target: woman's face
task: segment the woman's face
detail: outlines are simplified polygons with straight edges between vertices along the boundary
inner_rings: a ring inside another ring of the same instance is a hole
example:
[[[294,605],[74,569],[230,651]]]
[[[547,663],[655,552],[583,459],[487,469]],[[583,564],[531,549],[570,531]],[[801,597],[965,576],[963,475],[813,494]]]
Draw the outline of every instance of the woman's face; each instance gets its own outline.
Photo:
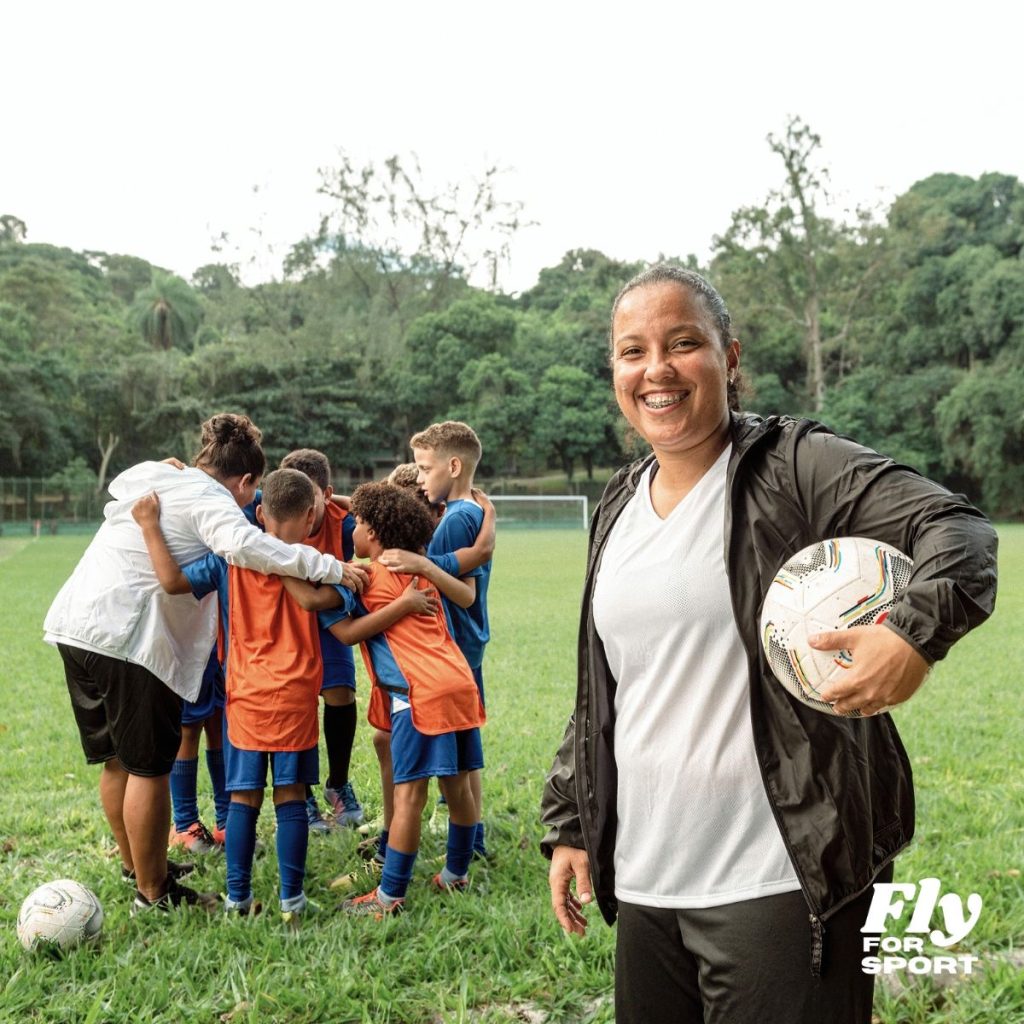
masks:
[[[738,366],[740,346],[735,338],[723,349],[713,322],[698,296],[683,285],[667,282],[634,289],[621,299],[612,324],[613,380],[617,402],[628,423],[652,446],[656,454],[679,454],[695,448],[719,434],[728,424],[727,380]]]

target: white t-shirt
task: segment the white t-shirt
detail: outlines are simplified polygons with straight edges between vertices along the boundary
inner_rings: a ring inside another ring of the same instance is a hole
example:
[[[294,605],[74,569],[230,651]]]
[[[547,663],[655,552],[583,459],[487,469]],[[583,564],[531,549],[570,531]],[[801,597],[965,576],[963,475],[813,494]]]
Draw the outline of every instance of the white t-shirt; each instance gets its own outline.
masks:
[[[727,448],[709,471],[663,520],[655,511],[650,498],[650,469],[612,528],[595,585],[592,614],[617,686],[615,700],[615,755],[618,772],[615,897],[631,904],[668,908],[710,907],[800,889],[768,800],[756,758],[750,714],[747,656],[736,628],[724,560]]]
[[[211,594],[198,603],[191,594],[169,595],[161,589],[140,529],[130,513],[133,503],[142,496],[156,490],[160,499],[160,525],[170,551],[181,567],[212,551],[230,563],[261,572],[340,583],[343,568],[337,560],[305,545],[288,545],[251,525],[226,488],[206,473],[197,469],[178,470],[164,463],[145,462],[122,473],[108,485],[114,500],[104,508],[105,521],[53,602],[44,621],[45,641],[79,647],[144,666],[184,699],[195,700],[216,634],[216,598]]]

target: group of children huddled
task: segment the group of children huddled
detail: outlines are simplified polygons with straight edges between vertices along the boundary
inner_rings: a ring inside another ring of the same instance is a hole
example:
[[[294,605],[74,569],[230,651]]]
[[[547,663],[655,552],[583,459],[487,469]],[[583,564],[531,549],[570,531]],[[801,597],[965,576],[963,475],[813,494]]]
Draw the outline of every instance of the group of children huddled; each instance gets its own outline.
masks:
[[[172,842],[195,854],[224,850],[227,872],[226,912],[251,915],[261,909],[250,884],[268,765],[272,774],[282,917],[293,924],[310,908],[303,886],[309,832],[362,824],[365,816],[348,775],[356,728],[354,644],[360,644],[372,687],[368,710],[382,782],[383,829],[361,845],[361,853],[381,870],[377,888],[340,904],[345,912],[382,918],[402,910],[419,848],[421,820],[431,778],[437,778],[449,816],[446,861],[431,883],[439,891],[464,891],[473,855],[486,856],[482,818],[480,773],[484,763],[479,729],[485,722],[482,659],[489,636],[487,593],[494,539],[493,509],[479,504],[471,487],[482,447],[468,425],[450,420],[417,433],[410,441],[416,463],[397,469],[386,482],[362,484],[348,500],[333,495],[328,459],[310,448],[292,452],[263,481],[244,514],[269,534],[288,544],[307,544],[344,561],[370,559],[362,592],[239,568],[213,553],[179,567],[161,531],[159,499],[152,493],[132,507],[161,587],[170,594],[218,595],[220,629],[198,699],[183,707],[181,747],[171,772]],[[201,821],[197,803],[198,743],[205,730],[216,817],[213,830]],[[328,817],[321,815],[313,789],[319,779],[318,698],[323,697]],[[170,864],[172,875],[192,867]]]

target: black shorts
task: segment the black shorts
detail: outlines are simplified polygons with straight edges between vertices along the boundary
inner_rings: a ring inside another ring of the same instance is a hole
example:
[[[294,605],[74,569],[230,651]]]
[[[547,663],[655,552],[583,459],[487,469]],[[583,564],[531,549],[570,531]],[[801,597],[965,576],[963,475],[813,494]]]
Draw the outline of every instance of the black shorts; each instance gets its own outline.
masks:
[[[145,668],[127,661],[63,644],[57,644],[64,663],[66,680],[86,759],[89,764],[104,763],[116,757],[129,774],[151,777],[169,774],[176,758],[181,736],[182,699]]]

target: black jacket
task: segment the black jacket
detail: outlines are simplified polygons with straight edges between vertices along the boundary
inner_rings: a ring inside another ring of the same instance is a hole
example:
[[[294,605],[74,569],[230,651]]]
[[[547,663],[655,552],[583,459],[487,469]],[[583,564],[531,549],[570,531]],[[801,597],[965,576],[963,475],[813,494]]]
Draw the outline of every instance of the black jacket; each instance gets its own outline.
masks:
[[[915,569],[908,588],[886,621],[931,663],[943,657],[955,641],[992,613],[996,583],[996,534],[981,513],[959,497],[912,471],[809,420],[733,415],[723,544],[735,620],[748,656],[751,718],[756,752],[767,795],[809,907],[813,933],[812,972],[819,973],[823,924],[842,906],[859,895],[910,840],[915,827],[911,766],[890,715],[851,719],[829,716],[800,704],[772,676],[759,643],[758,621],[765,592],[783,561],[810,543],[837,536],[863,536],[887,542],[912,557]],[[649,456],[619,471],[610,481],[592,521],[578,644],[578,686],[576,707],[547,780],[542,801],[542,819],[548,829],[541,846],[547,857],[555,845],[583,847],[588,851],[595,897],[608,923],[615,919],[614,874],[617,774],[614,752],[614,681],[591,615],[593,589],[608,533],[654,456]]]

